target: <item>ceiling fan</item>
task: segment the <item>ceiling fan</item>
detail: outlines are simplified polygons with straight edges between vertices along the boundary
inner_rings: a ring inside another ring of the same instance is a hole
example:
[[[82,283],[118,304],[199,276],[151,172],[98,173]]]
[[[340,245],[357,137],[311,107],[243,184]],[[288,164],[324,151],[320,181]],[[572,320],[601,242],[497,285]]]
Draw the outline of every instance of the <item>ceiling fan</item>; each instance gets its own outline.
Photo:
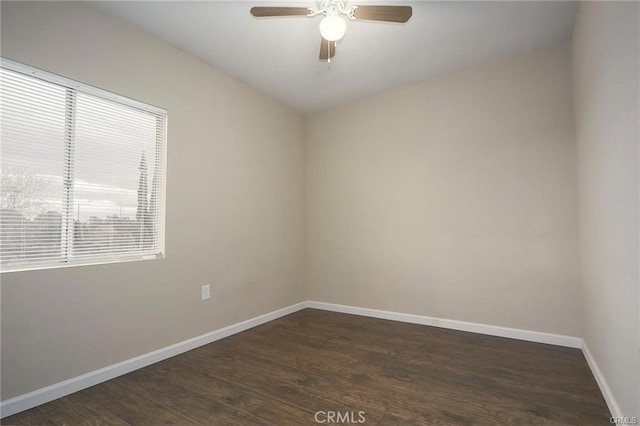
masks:
[[[330,61],[335,54],[336,43],[344,36],[346,29],[346,22],[345,17],[351,20],[362,20],[404,23],[412,17],[412,8],[408,6],[376,6],[368,5],[347,7],[348,0],[316,0],[316,6],[308,8],[302,7],[251,7],[250,14],[257,18],[270,17],[299,16],[313,17],[321,15],[325,17],[321,21],[319,27],[322,39],[321,43],[319,59]]]

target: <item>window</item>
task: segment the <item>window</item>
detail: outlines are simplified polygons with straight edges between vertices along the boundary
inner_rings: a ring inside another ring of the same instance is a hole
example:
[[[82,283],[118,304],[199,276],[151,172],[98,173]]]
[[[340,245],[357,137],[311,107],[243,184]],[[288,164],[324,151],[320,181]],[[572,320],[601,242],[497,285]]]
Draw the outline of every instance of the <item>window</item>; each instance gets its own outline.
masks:
[[[166,127],[166,111],[2,58],[0,70],[0,267],[3,271],[31,269],[81,263],[100,263],[161,257],[164,249],[164,214]]]

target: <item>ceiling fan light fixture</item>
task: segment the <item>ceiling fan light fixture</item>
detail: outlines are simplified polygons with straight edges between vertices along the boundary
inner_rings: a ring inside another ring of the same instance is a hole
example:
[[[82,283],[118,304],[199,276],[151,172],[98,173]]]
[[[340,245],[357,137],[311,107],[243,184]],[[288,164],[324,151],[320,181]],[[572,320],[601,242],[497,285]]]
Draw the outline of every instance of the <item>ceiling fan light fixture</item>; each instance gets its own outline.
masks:
[[[412,17],[412,6],[384,5],[355,5],[347,7],[348,0],[315,0],[316,6],[307,8],[301,7],[251,7],[250,14],[255,18],[289,16],[303,16],[312,18],[318,16],[323,16],[319,28],[322,37],[320,47],[319,61],[329,61],[335,54],[336,42],[344,37],[346,30],[346,19],[360,21],[376,21],[398,23],[405,23]]]
[[[335,15],[329,15],[322,19],[319,26],[321,35],[325,39],[329,41],[337,41],[341,39],[344,35],[346,31],[346,21],[342,17]]]

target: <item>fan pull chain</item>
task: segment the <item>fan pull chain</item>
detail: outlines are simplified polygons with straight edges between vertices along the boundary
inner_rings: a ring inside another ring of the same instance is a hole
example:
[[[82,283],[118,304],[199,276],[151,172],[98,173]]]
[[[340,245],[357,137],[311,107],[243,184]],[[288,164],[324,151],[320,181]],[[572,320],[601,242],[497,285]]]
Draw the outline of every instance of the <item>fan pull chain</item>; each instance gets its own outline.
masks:
[[[328,64],[332,63],[331,62],[331,47],[330,43],[332,43],[328,40],[327,39],[328,55]]]

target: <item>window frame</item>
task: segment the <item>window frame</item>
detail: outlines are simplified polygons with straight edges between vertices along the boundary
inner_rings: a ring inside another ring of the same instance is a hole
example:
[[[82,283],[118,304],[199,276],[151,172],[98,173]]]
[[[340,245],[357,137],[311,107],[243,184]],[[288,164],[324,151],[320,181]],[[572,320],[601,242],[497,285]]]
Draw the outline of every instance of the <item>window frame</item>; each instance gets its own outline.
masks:
[[[151,255],[138,254],[115,257],[95,258],[70,258],[61,255],[60,261],[52,261],[14,264],[0,264],[0,274],[5,273],[82,266],[100,265],[117,263],[163,259],[166,257],[165,250],[166,228],[166,201],[168,118],[168,110],[74,80],[46,71],[0,56],[0,67],[15,72],[63,87],[71,91],[71,98],[75,98],[79,92],[154,114],[163,117],[161,148],[156,147],[156,152],[161,153],[159,189],[158,193],[161,194],[159,230],[156,237],[158,253]],[[62,213],[62,224],[73,223],[73,213],[64,207]],[[73,226],[70,231],[62,231],[61,237],[63,241],[68,239],[69,235],[73,233]],[[60,249],[65,252],[69,244],[73,244],[73,239]],[[65,143],[65,151],[76,148]],[[63,167],[66,174],[68,162],[64,161]],[[75,129],[71,129],[72,134]]]

